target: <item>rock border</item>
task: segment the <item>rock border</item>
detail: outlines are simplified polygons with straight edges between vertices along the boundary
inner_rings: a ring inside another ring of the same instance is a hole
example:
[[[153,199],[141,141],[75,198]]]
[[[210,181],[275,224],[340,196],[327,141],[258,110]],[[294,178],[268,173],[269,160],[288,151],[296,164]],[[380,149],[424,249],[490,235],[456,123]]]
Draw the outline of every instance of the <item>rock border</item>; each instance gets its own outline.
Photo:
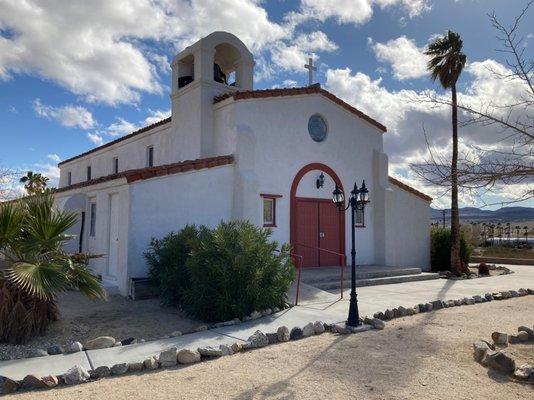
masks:
[[[9,359],[1,361],[20,360],[41,357],[45,357],[49,355],[70,354],[83,351],[101,349],[120,346],[125,346],[134,344],[147,342],[145,339],[137,339],[132,337],[126,338],[122,340],[118,340],[110,336],[101,336],[87,340],[85,346],[79,341],[68,342],[65,346],[57,344],[49,346],[46,350],[41,348],[32,349],[30,356]],[[277,307],[268,309],[261,311],[253,311],[250,315],[246,316],[241,319],[235,318],[232,320],[207,325],[205,324],[199,325],[186,331],[175,331],[170,334],[159,337],[151,340],[167,339],[207,330],[215,329],[223,327],[236,325],[245,322],[253,320],[279,312],[293,307],[293,305],[289,305],[282,309]]]
[[[481,340],[473,343],[473,354],[475,361],[486,367],[511,376],[519,381],[530,381],[534,384],[534,366],[528,364],[524,364],[518,367],[515,359],[503,349],[512,344],[534,342],[534,329],[523,325],[518,327],[516,334],[508,334],[505,332],[494,331],[491,336],[492,342],[481,339]]]
[[[467,273],[463,273],[459,276],[454,275],[451,271],[439,271],[439,279],[461,280],[494,277],[508,275],[513,274],[514,271],[504,266],[500,265],[498,266],[495,264],[478,263],[478,265],[482,264],[486,264],[490,271],[500,271],[500,273],[494,275],[488,274],[482,274],[474,272]]]
[[[407,308],[402,306],[375,313],[372,318],[367,316],[361,319],[362,325],[353,328],[342,324],[327,324],[321,321],[310,322],[303,327],[294,327],[290,330],[285,326],[279,327],[275,333],[264,333],[258,330],[243,343],[239,341],[229,345],[221,345],[217,348],[210,346],[201,346],[196,349],[180,349],[173,347],[165,350],[159,354],[138,362],[117,364],[111,367],[101,366],[89,371],[76,364],[63,375],[42,377],[30,374],[21,381],[16,381],[6,377],[0,376],[0,394],[6,394],[15,392],[20,389],[37,389],[52,388],[64,385],[74,385],[111,376],[116,376],[146,370],[155,370],[161,368],[172,368],[179,364],[186,365],[263,347],[274,344],[297,340],[327,332],[334,334],[343,335],[367,331],[372,329],[381,330],[385,328],[385,321],[406,316],[457,306],[477,304],[495,300],[502,300],[529,295],[534,295],[534,289],[522,289],[490,293],[454,300],[437,300]],[[207,330],[208,326],[204,325],[195,331]],[[214,324],[213,327],[226,326]],[[236,320],[231,325],[238,324]]]

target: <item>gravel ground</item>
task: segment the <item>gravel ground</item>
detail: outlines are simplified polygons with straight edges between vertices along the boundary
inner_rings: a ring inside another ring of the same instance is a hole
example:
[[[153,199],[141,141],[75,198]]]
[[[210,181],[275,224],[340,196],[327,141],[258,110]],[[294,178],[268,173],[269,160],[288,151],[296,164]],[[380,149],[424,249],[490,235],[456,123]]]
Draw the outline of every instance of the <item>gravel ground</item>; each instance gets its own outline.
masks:
[[[498,373],[489,371],[473,360],[472,343],[481,338],[489,338],[492,331],[499,330],[514,333],[519,325],[533,325],[534,295],[508,300],[447,309],[398,319],[387,323],[385,331],[372,331],[354,335],[338,336],[328,334],[272,346],[183,368],[149,372],[102,380],[74,387],[66,387],[49,391],[21,393],[12,397],[19,399],[73,399],[172,399],[381,399],[432,400],[455,399],[531,399],[534,386],[516,382]],[[510,345],[511,351],[523,361],[534,362],[534,344]]]
[[[79,341],[83,343],[101,335],[112,336],[118,340],[126,339],[131,337],[148,340],[160,338],[177,330],[184,331],[202,324],[198,321],[189,319],[176,309],[160,306],[158,299],[132,301],[118,295],[111,296],[108,301],[93,302],[77,292],[68,292],[61,295],[58,302],[61,314],[60,320],[51,325],[46,334],[35,338],[30,342],[24,345],[14,345],[0,344],[0,360],[28,357],[32,356],[36,349],[44,349],[57,344],[64,345],[73,341]]]

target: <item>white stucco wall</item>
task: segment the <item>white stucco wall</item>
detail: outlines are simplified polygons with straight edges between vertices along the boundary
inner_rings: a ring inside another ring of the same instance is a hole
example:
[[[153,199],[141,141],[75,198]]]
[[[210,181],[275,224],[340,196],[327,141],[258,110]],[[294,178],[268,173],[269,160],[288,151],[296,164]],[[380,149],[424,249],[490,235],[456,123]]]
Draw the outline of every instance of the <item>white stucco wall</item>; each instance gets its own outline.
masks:
[[[113,161],[114,157],[118,157],[119,161],[119,172],[134,169],[146,167],[147,157],[147,146],[154,146],[154,165],[160,165],[179,161],[183,160],[179,154],[175,154],[171,151],[169,146],[170,140],[169,134],[170,130],[170,123],[168,123],[107,147],[70,162],[60,165],[60,174],[59,187],[67,186],[68,182],[68,172],[72,172],[72,184],[87,181],[87,166],[91,165],[91,174],[93,179],[112,174],[113,172]]]
[[[171,231],[177,231],[189,224],[203,225],[214,227],[222,220],[230,220],[232,216],[233,186],[234,165],[218,167],[166,176],[135,182],[130,185],[129,257],[128,278],[135,277],[143,277],[147,275],[148,269],[142,253],[147,250],[151,237],[161,238]]]
[[[411,193],[404,190],[391,183],[389,190],[386,191],[386,232],[385,243],[386,261],[387,265],[414,267],[418,267],[426,270],[430,270],[430,211],[429,202]]]
[[[78,194],[84,194],[87,198],[85,213],[85,221],[82,251],[103,256],[90,260],[90,268],[97,274],[101,274],[105,279],[116,281],[122,293],[126,293],[126,282],[128,259],[128,235],[129,189],[125,179],[119,179],[99,184],[68,191],[56,194],[56,203],[61,209],[69,197]],[[116,267],[117,272],[116,276],[109,276],[108,269],[110,196],[118,193],[119,217],[118,265]],[[90,237],[90,204],[93,200],[96,204],[95,236]],[[78,236],[72,239],[72,243],[67,244],[66,249],[72,251],[78,252]],[[78,234],[79,221],[73,233]]]
[[[311,163],[323,163],[333,169],[339,176],[348,194],[356,180],[359,185],[364,178],[369,189],[373,191],[373,150],[382,151],[382,133],[375,127],[322,96],[314,95],[279,97],[223,102],[216,106],[215,123],[217,127],[215,151],[222,155],[235,147],[237,171],[236,184],[243,187],[236,194],[238,217],[246,217],[258,225],[262,225],[262,205],[260,193],[278,194],[283,196],[277,200],[277,227],[273,229],[273,239],[283,242],[290,241],[290,190],[294,178],[301,168]],[[374,262],[373,217],[372,201],[366,212],[366,228],[357,230],[359,263],[369,264]],[[313,142],[308,133],[308,118],[315,113],[321,114],[328,122],[328,137],[321,143]],[[310,197],[326,197],[326,189],[319,190],[315,188],[314,178],[317,172],[303,179],[298,189],[301,194]],[[346,224],[346,246],[350,247],[350,224]],[[327,183],[326,187],[330,188],[331,184]]]

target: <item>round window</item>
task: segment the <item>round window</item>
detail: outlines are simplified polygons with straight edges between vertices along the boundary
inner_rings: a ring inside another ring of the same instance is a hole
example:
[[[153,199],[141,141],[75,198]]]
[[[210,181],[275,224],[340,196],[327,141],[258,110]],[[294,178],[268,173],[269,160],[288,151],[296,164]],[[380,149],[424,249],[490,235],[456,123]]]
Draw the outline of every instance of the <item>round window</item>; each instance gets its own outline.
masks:
[[[327,135],[327,125],[325,120],[320,114],[315,114],[310,117],[308,124],[308,130],[311,137],[314,141],[319,142],[324,141]]]

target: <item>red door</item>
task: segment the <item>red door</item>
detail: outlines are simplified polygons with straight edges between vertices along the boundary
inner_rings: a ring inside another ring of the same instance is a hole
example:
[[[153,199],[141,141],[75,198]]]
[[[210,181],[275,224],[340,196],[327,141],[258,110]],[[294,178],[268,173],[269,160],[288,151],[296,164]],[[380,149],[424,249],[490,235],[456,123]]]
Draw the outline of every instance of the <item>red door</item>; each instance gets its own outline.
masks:
[[[343,261],[339,255],[320,250],[321,249],[329,250],[338,253],[342,253],[342,236],[340,218],[340,214],[330,200],[324,199],[310,199],[296,198],[296,219],[295,252],[303,257],[303,267],[328,266],[338,266]]]
[[[329,250],[340,254],[340,223],[339,212],[331,201],[319,203],[319,247],[322,249]],[[320,266],[340,266],[340,256],[335,254],[329,253],[325,251],[320,251]]]
[[[303,267],[314,266],[319,266],[319,255],[316,249],[318,245],[318,233],[319,229],[318,210],[318,202],[301,200],[297,199],[296,216],[297,221],[296,240],[297,245],[295,249],[296,253],[303,256]]]

